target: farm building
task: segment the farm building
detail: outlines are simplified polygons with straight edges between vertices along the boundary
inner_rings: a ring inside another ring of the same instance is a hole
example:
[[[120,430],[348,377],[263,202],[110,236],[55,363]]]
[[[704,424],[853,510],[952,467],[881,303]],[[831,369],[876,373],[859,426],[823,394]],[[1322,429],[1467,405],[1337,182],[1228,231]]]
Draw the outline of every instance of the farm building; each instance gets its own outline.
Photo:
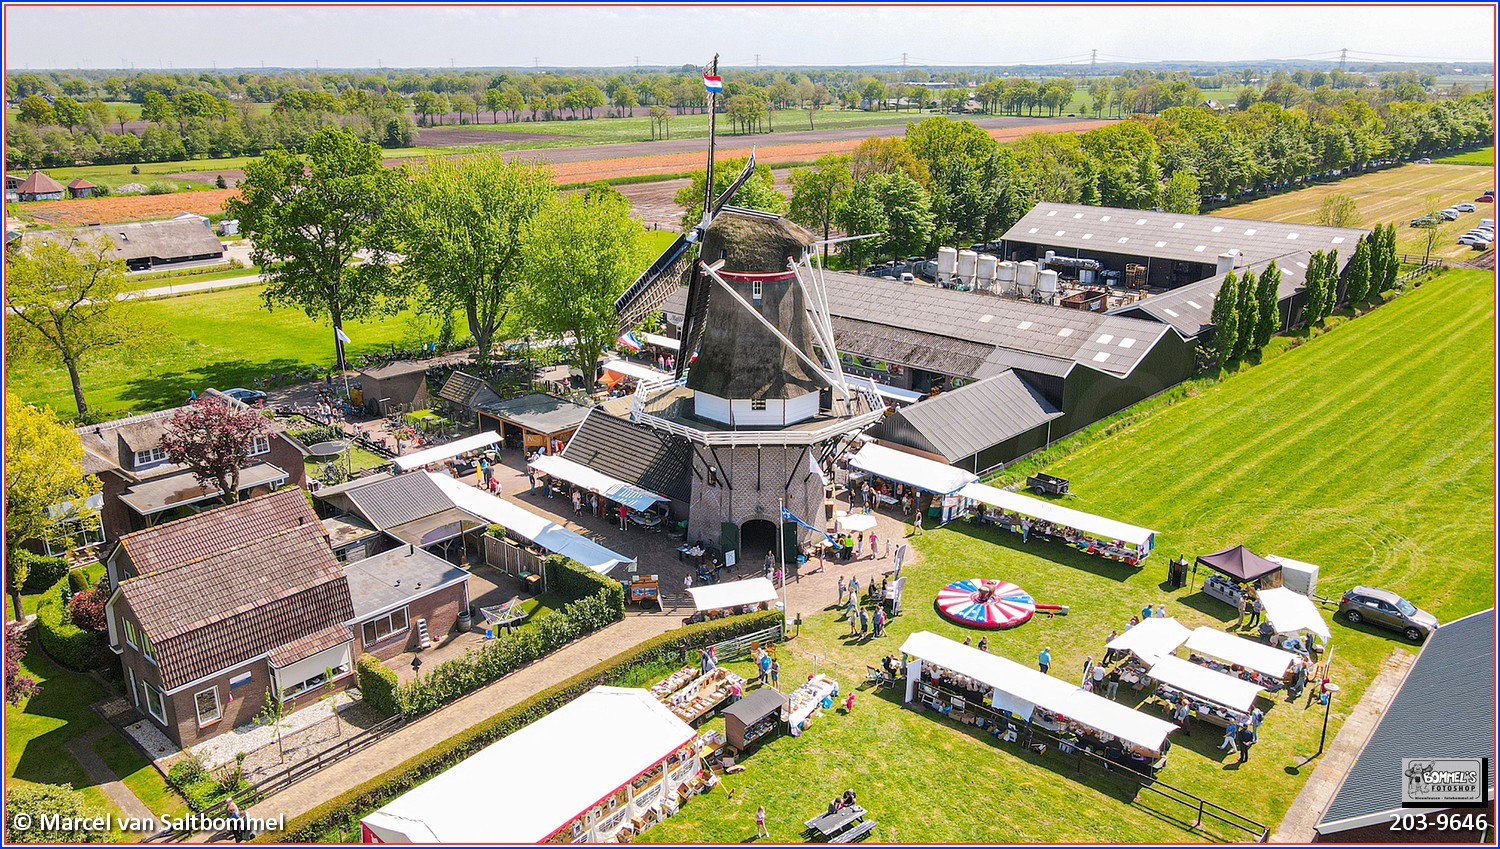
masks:
[[[427,363],[402,360],[360,370],[359,383],[362,402],[366,410],[373,415],[387,415],[396,411],[409,411],[427,408],[431,398],[426,381]]]
[[[16,194],[19,201],[24,202],[52,200],[62,199],[64,195],[64,187],[49,176],[38,170],[34,170],[31,174],[19,183],[16,188]]]
[[[1228,272],[1224,270],[1211,277],[1113,309],[1110,314],[1156,321],[1173,326],[1185,338],[1196,340],[1211,331],[1213,304]],[[1279,272],[1278,301],[1280,320],[1278,330],[1284,330],[1297,324],[1307,300],[1304,284],[1311,253],[1304,250],[1261,262],[1239,267],[1234,270],[1239,276],[1253,275],[1257,277],[1274,261]]]
[[[467,420],[475,418],[475,411],[478,407],[498,403],[504,399],[482,378],[455,369],[449,376],[437,392],[437,397],[449,413],[458,418]]]
[[[25,179],[17,175],[5,174],[5,202],[15,202],[19,200],[18,191],[20,186]]]
[[[528,453],[537,448],[546,448],[555,441],[568,442],[588,413],[590,408],[557,396],[543,393],[531,393],[506,400],[482,405],[476,408],[480,431],[494,430],[502,435],[504,447],[511,449],[524,449]]]
[[[93,195],[97,187],[90,182],[81,178],[76,178],[68,184],[67,189],[69,196],[76,199],[87,198]]]
[[[215,261],[223,258],[225,248],[212,233],[194,220],[169,220],[106,225],[63,231],[45,235],[39,234],[39,238],[66,238],[74,242],[90,240],[101,236],[109,238],[113,244],[112,257],[125,261],[129,270],[143,270],[165,265],[197,261]]]

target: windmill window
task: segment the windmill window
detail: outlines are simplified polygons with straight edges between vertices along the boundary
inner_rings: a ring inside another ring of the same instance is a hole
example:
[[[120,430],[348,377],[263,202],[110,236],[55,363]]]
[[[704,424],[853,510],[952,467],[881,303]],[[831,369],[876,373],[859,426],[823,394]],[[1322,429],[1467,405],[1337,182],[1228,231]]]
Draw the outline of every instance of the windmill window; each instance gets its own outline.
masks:
[[[767,400],[762,398],[760,399],[751,399],[751,407],[752,411],[764,411],[767,407]],[[757,288],[760,284],[756,284]]]
[[[759,301],[762,297],[762,282],[757,280],[752,282],[752,298]]]

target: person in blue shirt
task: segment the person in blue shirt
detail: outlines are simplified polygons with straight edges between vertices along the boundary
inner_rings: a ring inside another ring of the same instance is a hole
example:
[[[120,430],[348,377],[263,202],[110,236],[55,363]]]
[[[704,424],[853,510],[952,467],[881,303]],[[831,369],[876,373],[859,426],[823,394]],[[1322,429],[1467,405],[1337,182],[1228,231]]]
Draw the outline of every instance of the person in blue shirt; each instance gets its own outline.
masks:
[[[1038,665],[1040,670],[1043,674],[1047,674],[1051,663],[1050,648],[1046,647],[1039,653],[1038,660]]]

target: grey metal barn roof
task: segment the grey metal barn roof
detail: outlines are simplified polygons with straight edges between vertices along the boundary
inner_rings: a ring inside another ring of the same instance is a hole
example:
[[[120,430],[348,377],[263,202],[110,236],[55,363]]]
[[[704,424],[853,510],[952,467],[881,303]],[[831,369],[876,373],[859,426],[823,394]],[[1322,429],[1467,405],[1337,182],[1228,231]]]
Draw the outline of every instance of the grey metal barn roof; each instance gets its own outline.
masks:
[[[543,434],[554,434],[576,428],[589,413],[590,408],[557,396],[544,393],[532,393],[500,402],[480,406],[476,410]]]
[[[686,441],[632,423],[596,407],[592,410],[564,449],[563,457],[624,481],[683,502],[691,500],[691,476],[692,448]]]
[[[903,421],[949,462],[954,462],[1034,428],[1062,415],[1061,411],[1012,371],[1005,372],[901,409],[876,428],[875,434],[898,428]]]
[[[223,254],[224,246],[211,231],[196,219],[174,219],[170,220],[107,225],[58,232],[55,237],[60,239],[85,241],[106,235],[113,243],[112,255],[117,259],[132,260],[150,259],[164,261]]]
[[[479,377],[455,370],[451,373],[438,392],[438,397],[454,404],[472,409],[482,405],[497,403],[503,400],[500,395],[491,388],[487,381]]]
[[[1347,256],[1366,230],[1199,215],[1192,215],[1069,204],[1040,203],[1003,234],[1004,241],[1067,249],[1077,249],[1210,264],[1216,264],[1218,255],[1232,249],[1240,251],[1249,263],[1257,263],[1298,250],[1336,250]]]
[[[1126,315],[1134,311],[1146,313],[1161,322],[1173,326],[1185,337],[1195,337],[1212,327],[1211,316],[1216,295],[1223,284],[1224,275],[1216,275],[1196,282],[1113,309],[1109,314]],[[1304,287],[1307,268],[1311,255],[1310,251],[1300,251],[1274,258],[1282,275],[1278,289],[1278,300],[1289,298]],[[1247,272],[1258,276],[1273,260],[1267,260],[1234,270],[1242,278]]]
[[[454,503],[424,472],[413,472],[379,480],[346,491],[345,495],[357,509],[358,513],[379,530],[384,530],[452,508]]]
[[[1389,821],[1389,813],[1400,808],[1403,777],[1401,758],[1470,758],[1495,756],[1495,612],[1493,608],[1443,625],[1430,636],[1392,702],[1316,828],[1322,835]]]
[[[948,374],[977,377],[994,350],[992,346],[890,325],[838,317],[832,319],[836,343],[841,352],[852,353],[864,357]]]
[[[1156,322],[1061,308],[976,293],[968,293],[838,272],[825,273],[831,315],[891,327],[897,327],[1057,359],[1069,359],[1118,376],[1128,375],[1169,328]]]

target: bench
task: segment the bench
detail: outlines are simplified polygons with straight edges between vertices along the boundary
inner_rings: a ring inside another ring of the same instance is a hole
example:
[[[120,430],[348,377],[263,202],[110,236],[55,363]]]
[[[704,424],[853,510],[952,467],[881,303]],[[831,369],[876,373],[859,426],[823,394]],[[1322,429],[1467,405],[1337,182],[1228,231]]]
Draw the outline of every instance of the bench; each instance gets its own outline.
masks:
[[[854,842],[865,836],[877,826],[876,821],[866,819],[855,826],[841,833],[829,840],[830,844],[841,844]]]

